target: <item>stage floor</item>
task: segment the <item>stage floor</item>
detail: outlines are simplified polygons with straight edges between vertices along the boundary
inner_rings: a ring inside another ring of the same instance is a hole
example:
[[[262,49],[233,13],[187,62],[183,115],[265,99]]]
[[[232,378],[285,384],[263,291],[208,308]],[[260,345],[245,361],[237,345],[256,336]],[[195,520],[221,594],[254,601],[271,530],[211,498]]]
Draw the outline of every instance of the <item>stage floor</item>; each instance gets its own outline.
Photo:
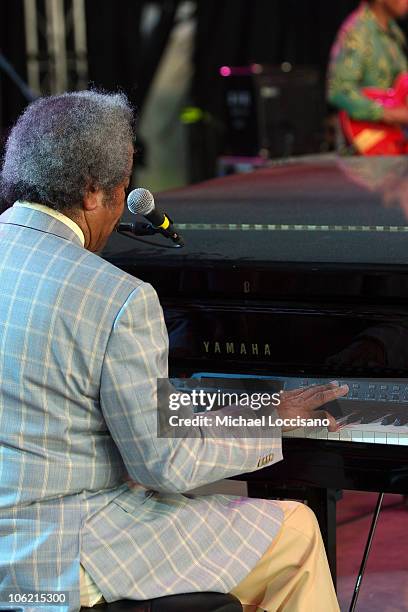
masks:
[[[408,539],[406,528],[408,509],[401,495],[386,495],[362,585],[357,606],[358,612],[406,612],[408,608],[408,559],[406,554]],[[377,497],[377,494],[345,491],[343,498],[338,504],[337,539],[338,596],[342,612],[348,611],[370,524]]]

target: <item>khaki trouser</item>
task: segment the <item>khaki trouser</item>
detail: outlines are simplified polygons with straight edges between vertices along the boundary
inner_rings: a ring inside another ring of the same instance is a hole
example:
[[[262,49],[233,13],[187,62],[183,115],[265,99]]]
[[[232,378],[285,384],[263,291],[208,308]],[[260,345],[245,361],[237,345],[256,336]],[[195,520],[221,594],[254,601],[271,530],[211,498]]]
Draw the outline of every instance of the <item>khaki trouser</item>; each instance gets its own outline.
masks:
[[[279,503],[284,511],[284,518],[281,530],[271,545],[247,577],[231,591],[243,604],[244,612],[259,612],[264,610],[270,612],[340,612],[336,597],[318,524],[313,512],[306,506],[296,502],[284,501]],[[104,600],[92,579],[81,565],[80,572],[81,606],[91,606]]]
[[[295,502],[285,501],[280,503],[284,513],[284,520],[279,534],[247,577],[231,591],[242,602],[245,612],[258,612],[263,610],[270,612],[340,612],[328,565],[319,527],[314,514],[306,505]]]

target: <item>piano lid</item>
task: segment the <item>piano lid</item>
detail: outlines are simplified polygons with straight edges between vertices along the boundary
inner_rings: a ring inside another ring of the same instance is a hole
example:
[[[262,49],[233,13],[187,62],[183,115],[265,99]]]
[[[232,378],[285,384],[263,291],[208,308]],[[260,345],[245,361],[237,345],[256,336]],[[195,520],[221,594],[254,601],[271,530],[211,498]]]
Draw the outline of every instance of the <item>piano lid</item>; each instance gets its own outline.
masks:
[[[113,263],[136,261],[163,266],[228,263],[245,264],[307,263],[385,265],[402,265],[408,263],[408,159],[404,157],[341,158],[330,156],[314,156],[283,162],[271,163],[271,167],[250,173],[225,177],[160,194],[156,197],[157,205],[168,212],[184,236],[186,245],[184,249],[155,248],[138,241],[131,242],[126,238],[116,234],[111,237],[104,254]],[[123,220],[128,221],[136,218],[127,211]],[[166,244],[161,236],[153,240],[159,245]]]

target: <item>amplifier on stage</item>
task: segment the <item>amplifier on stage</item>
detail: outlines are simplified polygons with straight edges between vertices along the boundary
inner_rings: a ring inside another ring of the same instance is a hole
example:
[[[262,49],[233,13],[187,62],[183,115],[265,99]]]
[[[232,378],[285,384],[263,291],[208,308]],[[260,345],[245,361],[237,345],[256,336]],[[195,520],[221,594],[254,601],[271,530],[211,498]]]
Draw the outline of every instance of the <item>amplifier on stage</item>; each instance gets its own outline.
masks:
[[[220,75],[224,83],[224,113],[226,128],[224,154],[238,156],[285,157],[318,152],[323,138],[323,123],[325,111],[324,94],[324,85],[319,71],[312,67],[294,67],[287,61],[280,66],[269,66],[254,64],[248,67],[237,67],[221,66]]]

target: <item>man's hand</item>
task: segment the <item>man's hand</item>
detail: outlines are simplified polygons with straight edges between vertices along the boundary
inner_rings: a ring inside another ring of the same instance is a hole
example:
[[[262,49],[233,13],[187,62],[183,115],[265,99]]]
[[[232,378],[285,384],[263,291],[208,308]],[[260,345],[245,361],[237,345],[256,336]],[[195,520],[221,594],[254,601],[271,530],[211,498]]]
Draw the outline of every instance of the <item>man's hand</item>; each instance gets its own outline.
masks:
[[[332,415],[324,410],[315,410],[323,405],[347,394],[349,389],[347,385],[338,386],[335,382],[326,385],[312,386],[305,389],[300,389],[289,391],[285,391],[281,393],[281,402],[277,409],[280,418],[285,419],[296,419],[297,417],[305,419],[327,419],[330,423],[328,427],[329,431],[336,431],[338,428],[336,421]],[[283,427],[282,431],[288,431],[296,428],[292,427]]]

